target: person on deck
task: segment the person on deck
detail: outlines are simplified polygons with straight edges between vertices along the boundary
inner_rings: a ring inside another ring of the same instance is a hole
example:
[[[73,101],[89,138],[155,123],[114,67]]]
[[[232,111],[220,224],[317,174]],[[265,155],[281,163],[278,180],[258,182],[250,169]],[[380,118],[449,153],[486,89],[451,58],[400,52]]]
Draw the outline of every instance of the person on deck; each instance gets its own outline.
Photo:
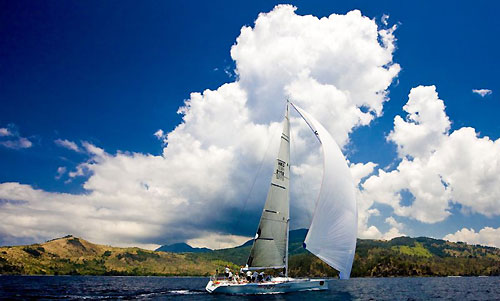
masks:
[[[252,276],[252,282],[257,282],[258,275],[257,271],[255,271]]]
[[[260,272],[258,276],[258,282],[262,282],[264,279],[264,272]]]
[[[229,266],[226,265],[225,270],[225,277],[229,277],[230,270]]]
[[[246,276],[247,281],[250,282],[252,281],[252,273],[251,271],[247,271]]]

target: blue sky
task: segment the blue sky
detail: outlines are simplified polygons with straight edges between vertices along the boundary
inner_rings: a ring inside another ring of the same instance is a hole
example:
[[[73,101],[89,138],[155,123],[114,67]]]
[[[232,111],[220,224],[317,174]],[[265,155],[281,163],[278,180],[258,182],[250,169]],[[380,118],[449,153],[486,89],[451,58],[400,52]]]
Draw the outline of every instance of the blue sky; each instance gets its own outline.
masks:
[[[90,177],[106,164],[105,159],[97,159],[87,145],[98,147],[111,156],[121,153],[166,156],[163,143],[153,135],[159,128],[168,134],[184,120],[177,111],[192,92],[202,92],[206,89],[217,90],[222,84],[236,82],[235,63],[230,52],[243,26],[253,27],[259,13],[271,12],[278,1],[253,1],[249,3],[234,3],[230,1],[204,2],[162,2],[102,1],[26,2],[2,1],[0,12],[0,126],[12,134],[2,136],[0,142],[29,139],[31,146],[0,145],[0,183],[17,183],[50,193],[67,193],[71,196],[81,196],[100,189],[84,187]],[[395,115],[407,116],[403,109],[411,89],[420,85],[435,86],[451,124],[450,132],[471,126],[482,137],[487,136],[494,141],[500,138],[500,125],[495,114],[500,108],[498,76],[500,45],[496,37],[500,35],[500,22],[495,15],[500,5],[493,1],[457,2],[453,1],[404,3],[397,1],[291,1],[297,15],[313,15],[319,18],[358,9],[381,28],[397,25],[391,63],[399,64],[401,69],[387,90],[389,100],[383,104],[383,114],[364,126],[355,127],[350,134],[350,141],[344,148],[350,161],[354,163],[374,162],[389,171],[394,170],[401,161],[396,144],[386,138],[393,129]],[[398,228],[401,234],[440,237],[470,227],[477,232],[485,227],[500,228],[498,214],[485,215],[466,202],[449,202],[449,216],[440,221],[428,223],[408,214],[394,214],[395,208],[377,201],[370,207],[380,212],[369,216],[368,225],[374,225],[383,233],[393,227],[385,220],[390,216],[403,225]],[[73,231],[62,225],[54,225],[38,234],[34,229],[23,231],[29,234],[12,233],[7,226],[0,230],[2,244],[42,240],[53,234]],[[175,241],[175,237],[203,244],[204,240],[194,233],[161,237],[151,236],[147,239],[125,238],[118,243],[152,245]],[[250,222],[247,230],[234,232],[230,229],[213,229],[217,235],[251,236],[254,226]],[[75,142],[79,151],[73,151],[54,143],[57,139]],[[93,165],[80,176],[68,176],[86,161]],[[0,206],[22,201],[6,193],[1,197]],[[473,89],[490,89],[492,93],[483,97],[472,92]],[[492,189],[483,193],[493,196],[493,205],[498,204],[500,196]],[[403,204],[412,205],[412,196],[403,193]],[[105,237],[88,235],[98,241],[113,241]],[[388,25],[382,24],[383,15],[389,15]],[[257,215],[255,209],[248,214],[251,221]],[[36,211],[25,215],[37,220]],[[203,237],[211,237],[207,231]]]

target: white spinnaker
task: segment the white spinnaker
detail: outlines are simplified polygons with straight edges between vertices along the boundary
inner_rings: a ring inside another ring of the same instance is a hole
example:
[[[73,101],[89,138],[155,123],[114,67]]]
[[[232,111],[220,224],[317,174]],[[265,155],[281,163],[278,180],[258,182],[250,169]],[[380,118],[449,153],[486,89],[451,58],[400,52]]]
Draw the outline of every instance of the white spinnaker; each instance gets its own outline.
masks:
[[[357,233],[357,209],[354,183],[346,161],[339,147],[326,129],[312,116],[297,106],[293,105],[314,132],[322,145],[324,160],[324,170],[322,183],[311,225],[305,240],[306,249],[340,272],[340,279],[349,279],[355,252]]]

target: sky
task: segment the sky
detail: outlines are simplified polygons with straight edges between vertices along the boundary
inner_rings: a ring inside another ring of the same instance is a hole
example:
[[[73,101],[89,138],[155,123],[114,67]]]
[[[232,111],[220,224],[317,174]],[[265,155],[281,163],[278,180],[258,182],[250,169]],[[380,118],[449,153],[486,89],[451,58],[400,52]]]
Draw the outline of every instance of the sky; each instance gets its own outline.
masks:
[[[493,1],[456,2],[344,1],[252,1],[248,3],[188,1],[105,1],[0,1],[0,232],[0,245],[29,244],[71,234],[99,243],[152,248],[165,244],[187,242],[194,246],[221,248],[240,244],[254,235],[268,188],[287,97],[315,116],[331,133],[346,155],[357,189],[359,238],[389,239],[400,235],[424,236],[500,247],[500,126],[496,114],[500,108],[500,89],[498,80],[500,20],[494,16],[500,5]],[[323,154],[306,126],[295,113],[291,118],[292,132],[291,228],[308,228],[321,180]]]

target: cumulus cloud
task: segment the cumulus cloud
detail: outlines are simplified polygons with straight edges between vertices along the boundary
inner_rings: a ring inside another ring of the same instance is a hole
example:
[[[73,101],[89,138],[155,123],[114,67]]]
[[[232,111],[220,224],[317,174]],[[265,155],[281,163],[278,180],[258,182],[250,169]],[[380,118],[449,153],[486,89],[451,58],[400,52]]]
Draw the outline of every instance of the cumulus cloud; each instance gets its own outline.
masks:
[[[390,240],[397,237],[405,236],[405,234],[400,232],[400,230],[394,227],[391,227],[383,236],[382,234],[382,239],[385,240]]]
[[[368,220],[370,216],[375,215],[379,213],[376,209],[371,208],[374,204],[373,200],[364,197],[363,192],[360,188],[360,182],[374,172],[374,170],[377,165],[374,163],[370,162],[365,164],[364,163],[350,164],[350,169],[354,182],[356,186],[356,195],[358,210],[358,236],[361,238],[381,238],[382,234],[380,232],[376,227],[372,226],[368,226]]]
[[[492,94],[492,90],[486,89],[473,89],[472,92],[477,94],[481,96],[482,97],[486,97],[484,96],[488,95]]]
[[[473,128],[463,127],[450,133],[450,122],[445,112],[444,102],[438,97],[434,86],[420,86],[411,90],[408,102],[403,109],[408,113],[405,119],[399,116],[394,119],[394,130],[389,134],[388,140],[396,143],[401,160],[396,169],[390,171],[378,170],[378,174],[371,176],[362,184],[363,196],[372,201],[391,206],[396,215],[409,217],[425,223],[433,223],[442,221],[450,215],[450,207],[452,203],[460,204],[465,212],[475,212],[488,216],[500,215],[500,150],[500,139],[492,140],[488,137],[481,137]],[[409,205],[403,205],[402,192],[410,192],[414,199]]]
[[[390,240],[396,237],[405,236],[405,234],[401,232],[404,227],[404,224],[402,223],[397,222],[395,218],[391,216],[387,218],[386,217],[385,222],[391,226],[391,227],[387,232],[382,235],[382,239],[386,240]]]
[[[79,148],[75,142],[67,140],[68,139],[57,139],[53,142],[57,145],[64,148],[77,152],[81,152],[80,148]]]
[[[485,227],[478,232],[471,228],[471,229],[464,228],[458,231],[453,234],[446,235],[443,239],[455,242],[465,242],[471,244],[477,244],[490,246],[500,248],[500,228]]]
[[[401,230],[404,226],[403,224],[396,221],[394,217],[391,216],[385,219],[386,224],[387,223],[393,227],[399,230]]]
[[[292,100],[319,119],[331,132],[341,146],[345,146],[353,129],[368,124],[382,113],[383,104],[388,100],[387,89],[400,70],[400,66],[392,62],[395,39],[393,33],[395,27],[380,30],[375,22],[357,11],[320,18],[296,15],[294,6],[279,5],[270,12],[259,15],[253,27],[243,27],[230,53],[236,64],[236,80],[215,89],[192,94],[179,111],[183,116],[182,123],[169,133],[162,133],[166,143],[162,155],[121,152],[110,154],[90,143],[81,143],[91,157],[69,173],[69,177],[89,175],[83,186],[87,193],[79,195],[49,192],[18,183],[0,183],[0,199],[5,200],[2,204],[0,233],[14,235],[18,238],[45,239],[67,233],[79,234],[96,242],[119,244],[159,244],[186,241],[202,244],[212,238],[231,240],[253,235],[268,187],[268,182],[278,145],[286,98]],[[305,124],[295,116],[291,120],[293,134],[292,155],[296,165],[292,170],[292,228],[307,227],[320,184],[322,161],[319,146]],[[351,165],[358,182],[372,172],[375,164]],[[361,217],[367,209],[373,214],[370,203],[365,203],[360,211]]]
[[[450,128],[450,122],[448,117],[445,112],[444,102],[438,97],[435,86],[420,86],[411,90],[408,101],[402,109],[407,112],[406,120],[397,115],[394,120],[394,128],[386,139],[393,142],[398,146],[398,153],[400,157],[424,158],[434,152],[438,146],[440,146]]]
[[[34,143],[27,138],[21,136],[15,124],[10,124],[4,128],[0,128],[0,137],[4,137],[0,142],[0,146],[12,149],[23,149],[32,147]]]
[[[250,118],[258,123],[281,120],[283,100],[288,97],[307,110],[326,126],[339,144],[344,145],[348,139],[348,135],[356,126],[365,125],[382,113],[383,103],[388,100],[386,90],[400,70],[400,65],[392,63],[392,53],[394,49],[394,29],[378,29],[376,23],[356,10],[343,15],[334,14],[320,19],[310,15],[298,17],[294,12],[296,8],[283,4],[268,14],[260,14],[253,27],[243,27],[235,45],[231,48],[231,54],[236,63],[240,86],[247,92]]]
[[[367,162],[369,163],[351,163],[350,165],[350,169],[355,185],[358,186],[361,182],[363,180],[371,174],[372,174],[374,170],[377,166],[378,165],[372,162]]]

